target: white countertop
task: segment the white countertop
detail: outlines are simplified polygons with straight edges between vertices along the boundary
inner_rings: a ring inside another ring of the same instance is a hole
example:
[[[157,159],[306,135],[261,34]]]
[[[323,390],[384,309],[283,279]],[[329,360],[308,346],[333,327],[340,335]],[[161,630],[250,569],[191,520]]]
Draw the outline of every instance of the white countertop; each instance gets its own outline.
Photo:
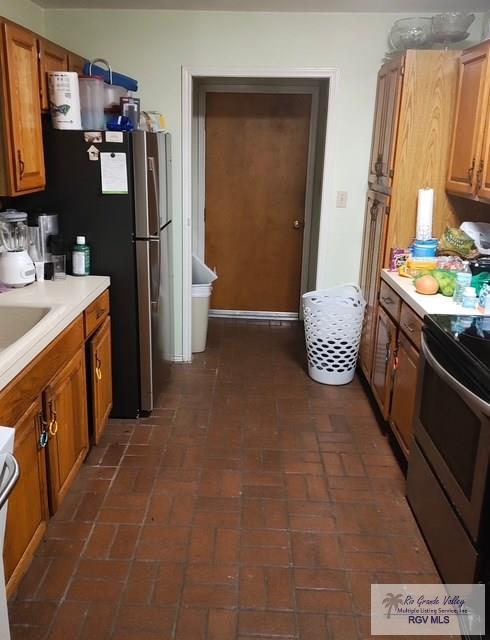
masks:
[[[0,349],[0,391],[42,351],[90,304],[106,289],[110,286],[110,278],[105,276],[95,276],[79,277],[67,276],[66,280],[37,282],[22,288],[12,289],[0,294],[0,317],[2,312],[2,307],[26,307],[49,308],[49,312],[31,329],[16,341],[4,349]]]
[[[403,277],[397,273],[383,269],[381,273],[381,277],[422,319],[427,314],[468,315],[484,315],[476,309],[468,309],[454,303],[452,297],[443,296],[442,294],[426,295],[416,292],[412,278]]]

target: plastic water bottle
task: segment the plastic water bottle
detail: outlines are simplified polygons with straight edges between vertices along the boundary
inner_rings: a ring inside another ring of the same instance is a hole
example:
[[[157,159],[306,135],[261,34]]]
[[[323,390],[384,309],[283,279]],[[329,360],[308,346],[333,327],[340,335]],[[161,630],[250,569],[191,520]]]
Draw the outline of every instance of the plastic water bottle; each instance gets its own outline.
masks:
[[[453,297],[453,301],[457,304],[462,305],[464,292],[466,288],[471,286],[472,274],[469,265],[469,261],[463,261],[463,269],[456,273],[456,281],[454,293]]]

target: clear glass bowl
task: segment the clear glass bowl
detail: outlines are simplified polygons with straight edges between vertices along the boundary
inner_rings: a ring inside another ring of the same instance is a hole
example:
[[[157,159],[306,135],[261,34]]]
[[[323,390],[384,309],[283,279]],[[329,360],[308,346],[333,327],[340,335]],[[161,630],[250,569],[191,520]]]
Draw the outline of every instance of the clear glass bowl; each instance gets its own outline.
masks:
[[[469,36],[468,30],[475,18],[474,14],[455,12],[448,12],[432,16],[432,38],[433,42],[444,43],[450,43],[459,42],[465,39]]]
[[[420,17],[416,18],[405,18],[395,21],[390,33],[390,42],[393,49],[400,51],[408,49],[427,48],[432,44],[432,27],[431,18]]]

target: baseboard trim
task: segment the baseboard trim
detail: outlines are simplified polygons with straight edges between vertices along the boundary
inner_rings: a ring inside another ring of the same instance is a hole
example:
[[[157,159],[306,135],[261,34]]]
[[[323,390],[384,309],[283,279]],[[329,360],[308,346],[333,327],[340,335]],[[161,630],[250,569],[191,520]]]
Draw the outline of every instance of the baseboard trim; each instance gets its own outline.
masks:
[[[292,312],[257,311],[231,310],[213,309],[209,311],[209,317],[214,318],[236,318],[262,320],[282,320],[295,321],[299,320],[299,314]]]

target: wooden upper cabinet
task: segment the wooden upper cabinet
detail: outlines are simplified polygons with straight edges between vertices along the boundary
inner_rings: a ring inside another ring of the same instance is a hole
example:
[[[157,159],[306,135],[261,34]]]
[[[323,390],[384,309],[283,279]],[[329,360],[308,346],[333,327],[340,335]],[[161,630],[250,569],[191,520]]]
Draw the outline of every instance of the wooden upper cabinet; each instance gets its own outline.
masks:
[[[43,151],[37,42],[36,36],[30,32],[10,23],[3,23],[3,58],[2,62],[3,88],[3,111],[4,143],[6,147],[1,182],[1,195],[17,195],[25,192],[41,190],[45,187],[45,171]]]
[[[389,194],[394,173],[394,163],[401,94],[403,78],[403,72],[404,56],[398,56],[392,61],[382,66],[378,75],[371,157],[369,181],[371,188]]]
[[[87,61],[86,59],[79,55],[71,52],[68,52],[68,71],[74,71],[78,73],[79,76],[84,74],[83,68]]]
[[[39,62],[41,97],[41,107],[43,111],[49,111],[48,72],[61,71],[68,71],[68,51],[57,45],[47,40],[38,38]]]
[[[460,62],[459,80],[456,110],[447,184],[447,190],[454,194],[474,197],[478,189],[477,180],[483,176],[483,138],[488,106],[488,98],[490,86],[489,61],[490,40],[463,53]]]
[[[91,365],[90,375],[92,398],[92,413],[93,439],[96,444],[99,442],[108,419],[112,406],[112,375],[111,334],[111,324],[110,317],[106,317],[102,325],[94,335],[89,344]]]
[[[50,509],[54,514],[72,483],[88,451],[88,426],[86,393],[85,352],[83,347],[59,373],[44,392],[45,413],[49,428],[50,439],[47,449],[48,457],[48,473]]]
[[[8,595],[14,592],[23,574],[20,566],[21,560],[29,562],[44,533],[49,516],[46,480],[45,455],[40,443],[40,429],[42,417],[42,407],[40,399],[36,399],[15,425],[15,435],[14,454],[19,464],[21,473],[17,484],[9,497],[5,540],[3,553]]]

